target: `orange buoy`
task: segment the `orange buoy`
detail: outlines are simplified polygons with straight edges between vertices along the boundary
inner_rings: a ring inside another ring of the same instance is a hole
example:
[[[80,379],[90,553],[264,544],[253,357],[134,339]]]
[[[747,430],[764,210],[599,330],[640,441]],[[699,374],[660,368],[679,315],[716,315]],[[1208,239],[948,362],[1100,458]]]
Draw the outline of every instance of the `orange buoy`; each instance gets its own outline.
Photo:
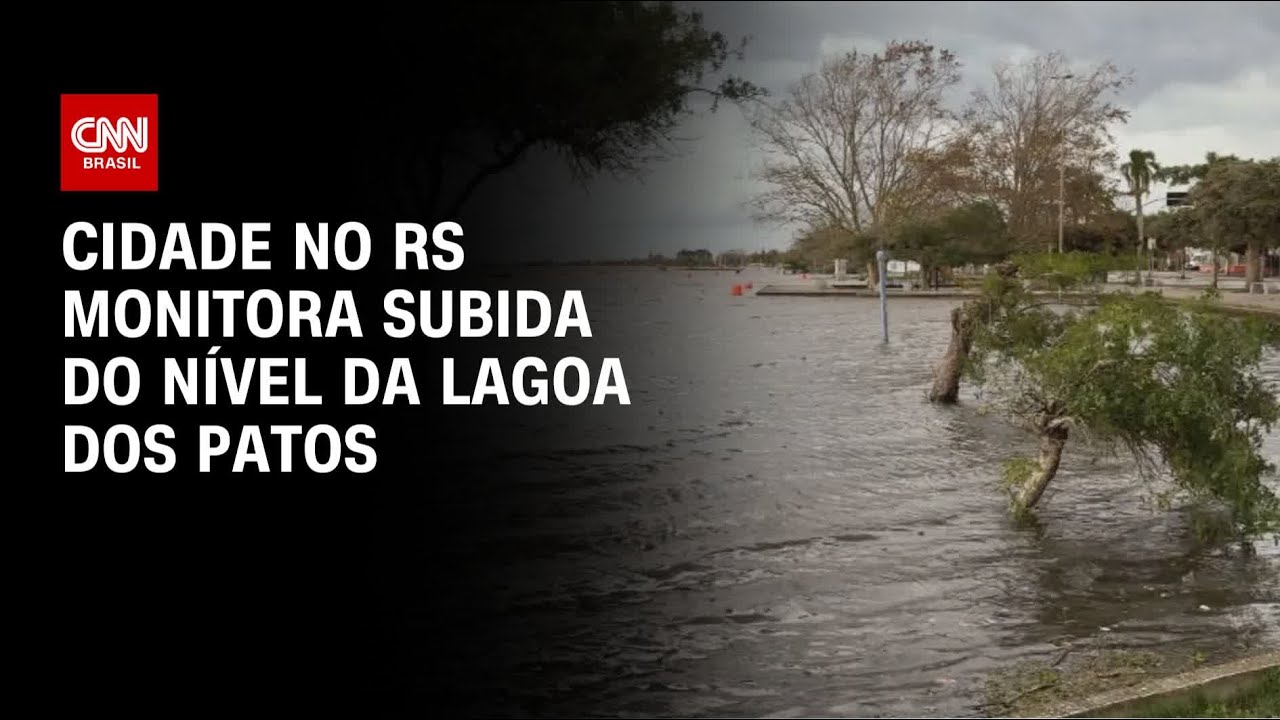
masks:
[[[734,296],[739,296],[743,295],[743,286],[739,284],[736,284],[732,286],[731,294]]]

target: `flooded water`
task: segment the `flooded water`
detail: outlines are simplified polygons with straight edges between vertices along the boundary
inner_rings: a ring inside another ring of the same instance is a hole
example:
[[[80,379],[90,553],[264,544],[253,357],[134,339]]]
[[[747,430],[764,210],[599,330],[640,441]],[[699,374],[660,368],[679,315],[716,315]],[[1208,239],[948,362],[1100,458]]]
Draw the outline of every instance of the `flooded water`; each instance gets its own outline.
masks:
[[[1001,459],[1035,449],[1030,438],[979,411],[971,392],[958,407],[932,407],[925,399],[932,367],[949,336],[947,300],[892,300],[889,345],[879,343],[879,302],[859,299],[730,296],[732,283],[778,281],[776,274],[577,269],[556,272],[565,286],[585,289],[597,338],[564,344],[565,355],[590,343],[619,349],[634,403],[548,453],[545,444],[561,430],[539,415],[510,438],[511,454],[491,462],[521,462],[529,487],[499,495],[494,513],[507,518],[505,536],[483,541],[503,545],[510,565],[496,569],[504,589],[492,597],[511,628],[547,630],[508,635],[556,639],[541,647],[488,647],[494,658],[514,658],[505,669],[510,705],[550,713],[587,707],[598,716],[978,715],[983,675],[1010,662],[1054,656],[1067,643],[1215,654],[1280,645],[1280,550],[1267,541],[1252,558],[1196,546],[1183,514],[1151,509],[1131,466],[1072,444],[1032,528],[1013,526],[997,484]],[[1265,370],[1280,387],[1280,359],[1271,357]],[[1280,459],[1280,437],[1272,435],[1267,450]],[[563,682],[546,688],[549,670]]]

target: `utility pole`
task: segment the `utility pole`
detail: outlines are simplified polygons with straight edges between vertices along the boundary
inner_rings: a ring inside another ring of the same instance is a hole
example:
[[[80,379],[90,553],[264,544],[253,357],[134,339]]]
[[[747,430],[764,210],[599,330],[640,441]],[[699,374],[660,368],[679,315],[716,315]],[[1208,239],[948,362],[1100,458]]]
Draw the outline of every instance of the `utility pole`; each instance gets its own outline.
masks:
[[[882,342],[888,344],[889,338],[887,304],[887,264],[888,254],[885,250],[881,249],[876,252],[876,260],[878,268],[879,278],[879,290],[881,314]]]
[[[1058,228],[1058,253],[1062,254],[1064,250],[1064,217],[1065,195],[1065,165],[1067,140],[1065,127],[1061,141],[1059,169]],[[1075,75],[1070,74],[1051,76],[1050,79],[1056,81],[1063,81],[1072,79]]]
[[[1065,194],[1065,160],[1061,160],[1059,168],[1059,196],[1058,203],[1059,207],[1058,218],[1058,254],[1064,253],[1064,216]]]

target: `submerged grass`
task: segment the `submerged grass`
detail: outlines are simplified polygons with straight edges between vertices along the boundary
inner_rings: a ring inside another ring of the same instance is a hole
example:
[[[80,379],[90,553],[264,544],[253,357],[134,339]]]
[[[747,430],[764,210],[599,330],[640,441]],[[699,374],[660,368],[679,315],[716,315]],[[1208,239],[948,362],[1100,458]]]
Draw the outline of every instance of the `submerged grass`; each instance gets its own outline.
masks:
[[[1184,718],[1271,718],[1280,717],[1280,669],[1273,668],[1265,673],[1262,683],[1251,691],[1243,693],[1227,701],[1212,701],[1203,696],[1195,696],[1184,702],[1153,704],[1145,714],[1151,717]]]
[[[1111,646],[1104,641],[1063,646],[1057,654],[1046,660],[1026,661],[1007,666],[987,676],[985,683],[985,701],[976,708],[986,717],[1042,717],[1056,715],[1063,706],[1106,692],[1136,685],[1198,669],[1210,664],[1217,665],[1254,655],[1258,650],[1247,637],[1233,648],[1211,651],[1193,646],[1163,647],[1156,651]],[[1280,717],[1280,672],[1270,670],[1263,683],[1252,692],[1228,703],[1214,703],[1203,697],[1142,712],[1144,717]]]
[[[1105,690],[1134,684],[1153,677],[1177,672],[1187,667],[1182,663],[1176,663],[1153,652],[1115,649],[1067,648],[1056,661],[1021,663],[993,674],[987,680],[985,709],[989,715],[1040,715],[1047,709],[1066,700],[1089,696]]]

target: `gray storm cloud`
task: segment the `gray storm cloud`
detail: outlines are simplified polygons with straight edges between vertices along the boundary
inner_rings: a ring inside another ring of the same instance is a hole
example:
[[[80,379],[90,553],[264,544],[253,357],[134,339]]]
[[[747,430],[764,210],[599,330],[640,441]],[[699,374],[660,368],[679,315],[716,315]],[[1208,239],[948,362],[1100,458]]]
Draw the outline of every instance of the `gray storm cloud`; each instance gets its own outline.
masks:
[[[1122,154],[1135,147],[1151,149],[1166,163],[1195,162],[1210,150],[1256,157],[1280,155],[1280,3],[997,3],[967,2],[915,3],[794,3],[688,3],[703,12],[707,25],[733,38],[750,36],[746,61],[733,69],[777,94],[818,64],[824,55],[856,48],[873,52],[891,40],[920,39],[954,51],[964,65],[964,91],[986,84],[994,62],[1057,50],[1080,65],[1109,60],[1135,78],[1120,100],[1133,113],[1128,124],[1114,128]],[[576,225],[562,234],[566,243],[549,251],[561,259],[642,256],[652,251],[673,253],[683,247],[704,247],[714,250],[784,247],[791,238],[785,230],[756,226],[744,204],[755,188],[746,171],[756,163],[746,122],[736,108],[722,108],[717,113],[691,119],[681,134],[688,139],[685,155],[655,165],[643,182],[602,178],[586,194],[570,186],[524,188],[531,208],[527,222]],[[519,176],[503,180],[519,187]]]

